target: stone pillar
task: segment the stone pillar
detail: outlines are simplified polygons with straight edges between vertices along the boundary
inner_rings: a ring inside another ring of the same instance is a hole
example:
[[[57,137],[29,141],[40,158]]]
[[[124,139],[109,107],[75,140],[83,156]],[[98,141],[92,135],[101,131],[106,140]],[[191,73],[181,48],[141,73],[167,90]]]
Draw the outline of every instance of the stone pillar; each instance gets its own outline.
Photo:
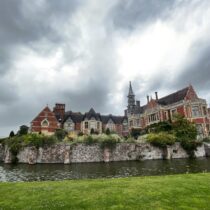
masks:
[[[104,154],[104,162],[110,162],[110,149],[108,148],[104,148],[104,152],[103,150]]]
[[[64,164],[70,164],[71,160],[70,162],[70,152],[71,154],[70,148],[71,150],[70,145],[66,145],[65,147],[64,154]]]

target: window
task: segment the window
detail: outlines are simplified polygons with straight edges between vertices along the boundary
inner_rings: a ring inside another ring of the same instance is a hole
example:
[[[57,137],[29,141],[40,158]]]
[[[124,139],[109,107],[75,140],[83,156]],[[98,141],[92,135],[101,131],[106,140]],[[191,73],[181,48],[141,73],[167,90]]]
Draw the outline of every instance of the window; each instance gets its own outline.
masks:
[[[192,106],[192,117],[200,116],[200,111],[199,106]]]
[[[85,122],[85,129],[88,129],[88,122]]]
[[[207,111],[205,106],[203,106],[203,114],[206,115],[207,115]]]
[[[136,121],[136,125],[139,126],[140,126],[140,119],[137,119]]]
[[[47,119],[45,119],[41,122],[41,126],[44,127],[48,127],[49,125],[49,123]]]
[[[134,126],[133,125],[133,121],[132,120],[130,121],[129,122],[130,127]]]
[[[75,127],[75,125],[72,119],[70,118],[72,117],[69,117],[64,124],[64,129],[67,131],[74,131]]]
[[[128,129],[128,124],[126,120],[124,120],[123,123],[123,131],[127,131]]]
[[[171,115],[172,117],[176,115],[175,114],[178,112],[176,111],[178,110],[174,109],[172,110],[171,111]]]
[[[97,122],[97,128],[99,131],[100,127],[100,122]]]

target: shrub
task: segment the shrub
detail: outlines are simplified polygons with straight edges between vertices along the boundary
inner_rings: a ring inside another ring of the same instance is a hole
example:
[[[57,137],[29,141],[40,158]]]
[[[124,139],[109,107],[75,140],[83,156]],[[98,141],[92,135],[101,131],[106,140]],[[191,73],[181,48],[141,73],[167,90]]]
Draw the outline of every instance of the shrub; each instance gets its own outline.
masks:
[[[88,145],[91,145],[97,142],[97,138],[95,138],[91,135],[89,135],[84,138],[84,143]]]
[[[101,135],[99,139],[100,141],[100,145],[102,149],[107,148],[111,149],[111,150],[115,148],[117,143],[119,143],[121,139],[117,134],[112,134],[108,135]]]
[[[109,128],[107,128],[105,133],[107,134],[105,135],[110,135],[111,133]]]
[[[197,134],[197,130],[195,124],[189,121],[182,116],[180,115],[176,115],[172,124],[172,127],[175,135],[180,142],[185,141],[192,141],[196,140]]]
[[[54,134],[56,138],[60,141],[61,141],[66,137],[67,133],[65,130],[61,129],[57,129],[55,132],[55,134]]]
[[[203,139],[203,142],[208,142],[209,144],[210,140],[210,137],[207,137]]]
[[[14,131],[11,131],[9,135],[9,138],[11,138],[15,136],[15,135]]]
[[[19,134],[20,136],[28,134],[29,127],[25,125],[21,125],[23,126],[20,126],[20,128],[18,132],[18,136]]]
[[[141,134],[141,129],[133,128],[131,130],[131,136],[136,139],[138,139],[138,138]]]
[[[165,132],[161,132],[159,133],[151,133],[146,136],[148,137],[146,137],[148,142],[155,146],[162,148],[166,148],[167,145],[173,145],[175,143],[176,139],[176,137],[172,134],[170,134]]]
[[[154,133],[163,132],[170,132],[172,130],[172,126],[171,122],[167,121],[163,121],[163,122],[156,123],[149,126],[148,129],[149,132],[156,132]]]
[[[83,136],[84,135],[83,132],[80,131],[78,134],[78,136]]]

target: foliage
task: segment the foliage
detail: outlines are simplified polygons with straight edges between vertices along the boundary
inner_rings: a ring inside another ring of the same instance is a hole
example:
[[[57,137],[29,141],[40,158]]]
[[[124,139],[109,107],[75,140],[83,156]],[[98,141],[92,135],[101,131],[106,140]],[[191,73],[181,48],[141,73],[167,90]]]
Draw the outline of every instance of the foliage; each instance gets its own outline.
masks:
[[[15,135],[14,131],[11,131],[9,135],[9,138],[11,138],[15,136]]]
[[[61,129],[57,129],[55,132],[55,134],[54,134],[56,138],[60,141],[61,141],[66,137],[67,133],[65,130]]]
[[[89,136],[85,136],[84,141],[85,144],[90,145],[91,145],[97,142],[97,138],[93,138],[93,136],[91,135],[87,135]]]
[[[172,134],[170,134],[165,132],[161,132],[159,133],[151,133],[147,135],[147,141],[153,145],[161,148],[165,148],[168,145],[173,145],[175,143],[176,139],[176,137]]]
[[[93,135],[95,131],[93,130],[95,129],[91,128],[90,134]]]
[[[12,163],[14,163],[18,162],[17,156],[20,151],[23,147],[30,146],[34,146],[38,149],[39,147],[43,147],[47,145],[51,145],[55,143],[56,143],[57,140],[55,136],[48,136],[36,134],[26,134],[28,135],[17,136],[13,136],[15,137],[5,139],[4,142],[8,147],[12,155]]]
[[[200,174],[185,174],[165,176],[133,177],[109,179],[76,180],[33,182],[0,183],[0,191],[1,199],[0,203],[1,209],[15,209],[19,210],[28,209],[41,209],[64,210],[75,209],[79,210],[84,209],[88,210],[111,209],[122,209],[126,210],[131,209],[145,210],[154,209],[152,210],[162,209],[166,210],[173,209],[209,209],[210,188],[208,183],[210,182],[210,173],[202,173]]]
[[[172,125],[173,130],[175,135],[180,142],[185,141],[192,141],[196,140],[197,134],[197,130],[195,124],[189,121],[181,115],[176,115],[174,118]]]
[[[105,133],[107,134],[105,135],[110,135],[111,133],[109,128],[107,128]]]
[[[113,149],[117,146],[115,145],[121,141],[121,138],[116,134],[111,134],[109,135],[101,135],[100,139],[99,137],[100,144],[102,149],[108,148],[112,150]]]
[[[19,134],[20,136],[28,134],[28,132],[29,128],[25,125],[21,125],[23,126],[20,126],[20,128],[18,132],[18,136]]]
[[[141,134],[141,129],[133,128],[132,127],[130,135],[134,138],[137,139]]]
[[[161,121],[163,122],[156,123],[149,126],[148,129],[149,132],[156,132],[154,133],[163,132],[170,132],[172,130],[172,126],[171,122],[167,121]]]
[[[203,140],[203,142],[208,142],[209,144],[210,140],[210,137],[205,137]]]
[[[200,144],[200,142],[196,141],[197,134],[197,130],[195,124],[191,122],[186,119],[181,115],[175,115],[172,125],[174,133],[177,139],[181,144],[184,149],[186,150],[190,157],[194,157],[194,152]]]
[[[78,134],[78,136],[83,136],[84,135],[83,132],[80,131]]]

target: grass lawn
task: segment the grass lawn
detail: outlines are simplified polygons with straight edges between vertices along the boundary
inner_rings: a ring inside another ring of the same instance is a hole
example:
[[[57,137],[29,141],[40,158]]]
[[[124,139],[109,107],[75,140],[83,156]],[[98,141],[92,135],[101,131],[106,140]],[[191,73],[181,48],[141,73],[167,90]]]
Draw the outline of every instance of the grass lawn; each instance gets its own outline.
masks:
[[[61,181],[27,182],[21,183],[0,183],[0,209],[42,209],[46,210],[51,209],[55,210],[65,209],[69,210],[70,209],[100,209],[98,210],[107,209],[142,209],[144,210],[149,209],[153,210],[154,209],[196,209],[200,210],[205,209],[210,209],[210,173],[205,173],[203,174],[190,174],[166,176],[140,177],[121,178],[111,179],[103,179],[83,180]]]

